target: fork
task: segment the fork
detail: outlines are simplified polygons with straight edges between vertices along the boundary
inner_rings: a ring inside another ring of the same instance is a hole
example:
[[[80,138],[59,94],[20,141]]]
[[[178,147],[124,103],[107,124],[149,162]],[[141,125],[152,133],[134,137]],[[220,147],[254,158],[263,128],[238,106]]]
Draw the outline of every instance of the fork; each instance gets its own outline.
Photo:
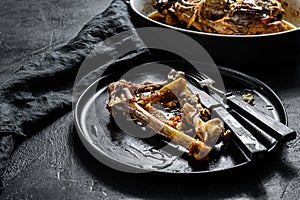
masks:
[[[284,124],[277,120],[271,117],[267,114],[259,109],[243,101],[231,93],[227,93],[213,86],[213,84],[216,82],[204,73],[196,72],[190,73],[188,72],[186,77],[192,83],[198,87],[204,89],[208,89],[210,95],[222,104],[226,109],[230,109],[235,110],[237,114],[241,115],[246,118],[261,129],[268,133],[272,137],[281,142],[286,142],[292,140],[296,138],[296,132],[288,127]]]
[[[213,84],[216,82],[207,75],[202,73],[197,72],[195,73],[187,73],[188,77],[192,78],[198,85],[199,86],[203,88],[204,87],[208,87],[216,93],[221,96],[225,95],[225,92],[214,87]]]

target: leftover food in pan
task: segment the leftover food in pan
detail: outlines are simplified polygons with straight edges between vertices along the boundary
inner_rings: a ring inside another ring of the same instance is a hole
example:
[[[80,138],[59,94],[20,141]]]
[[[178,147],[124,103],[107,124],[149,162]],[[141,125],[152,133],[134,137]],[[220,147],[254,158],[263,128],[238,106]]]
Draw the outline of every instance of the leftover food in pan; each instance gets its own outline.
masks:
[[[172,26],[204,32],[231,35],[250,35],[274,33],[293,29],[292,25],[282,20],[285,13],[285,11],[281,3],[276,0],[157,0],[153,5],[157,11],[157,12],[150,14],[149,17],[155,20]]]

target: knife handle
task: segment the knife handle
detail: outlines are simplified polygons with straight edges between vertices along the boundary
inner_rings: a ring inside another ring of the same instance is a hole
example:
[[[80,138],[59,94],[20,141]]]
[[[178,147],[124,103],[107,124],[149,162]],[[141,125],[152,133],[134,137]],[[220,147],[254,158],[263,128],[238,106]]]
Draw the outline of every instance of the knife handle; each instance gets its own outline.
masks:
[[[267,153],[267,151],[266,147],[261,144],[251,133],[234,118],[225,108],[221,107],[217,107],[212,110],[212,115],[216,114],[216,115],[224,121],[224,123],[230,130],[233,134],[233,139],[246,155],[246,156],[252,160],[258,159],[266,153]]]
[[[249,130],[256,139],[268,149],[268,151],[275,147],[278,142],[278,141],[269,135],[264,131],[258,127],[250,121],[235,111],[233,110],[228,111],[248,130]]]
[[[285,125],[279,121],[274,119],[259,109],[239,99],[234,95],[230,94],[227,95],[227,102],[228,106],[242,115],[250,121],[251,121],[256,125],[266,132],[271,136],[281,142],[286,142],[292,140],[296,138],[296,132]]]

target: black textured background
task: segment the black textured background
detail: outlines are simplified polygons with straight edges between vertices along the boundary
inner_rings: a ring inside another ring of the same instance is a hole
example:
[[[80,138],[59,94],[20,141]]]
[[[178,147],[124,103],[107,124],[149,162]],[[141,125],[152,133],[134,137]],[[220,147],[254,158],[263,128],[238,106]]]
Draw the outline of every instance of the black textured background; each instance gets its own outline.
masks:
[[[300,199],[300,151],[299,134],[295,140],[288,143],[260,163],[247,170],[222,177],[190,177],[186,180],[182,177],[152,177],[124,174],[110,169],[97,162],[85,149],[77,136],[73,126],[73,118],[70,112],[66,114],[41,130],[37,131],[27,130],[29,136],[16,142],[15,150],[9,160],[3,175],[4,188],[1,194],[0,199],[114,199],[137,198],[174,199],[222,199],[226,198],[235,199]],[[20,68],[45,51],[50,50],[65,44],[78,33],[86,22],[106,8],[111,1],[97,0],[52,0],[46,1],[34,0],[30,1],[18,0],[0,1],[0,84],[4,85],[14,73],[19,72]],[[262,80],[274,89],[282,100],[287,110],[289,122],[289,126],[299,132],[300,128],[299,122],[300,108],[300,65],[288,64],[270,71],[263,71],[262,68],[240,69]]]

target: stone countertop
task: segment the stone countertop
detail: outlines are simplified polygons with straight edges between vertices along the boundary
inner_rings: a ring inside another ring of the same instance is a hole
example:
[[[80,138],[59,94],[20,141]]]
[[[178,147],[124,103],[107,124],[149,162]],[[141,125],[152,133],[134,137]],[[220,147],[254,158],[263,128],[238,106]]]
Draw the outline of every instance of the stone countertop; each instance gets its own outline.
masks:
[[[121,173],[104,166],[92,157],[83,146],[78,137],[73,126],[68,126],[73,118],[71,113],[66,115],[35,135],[18,144],[9,162],[3,178],[5,187],[1,194],[0,199],[125,199],[129,198],[172,199],[300,199],[300,138],[298,134],[296,139],[283,145],[282,149],[271,154],[261,163],[251,170],[221,178],[211,177],[212,178],[192,177],[193,181],[180,177],[151,177]],[[82,1],[74,0],[51,0],[47,1],[35,0],[28,1],[20,0],[9,0],[0,2],[0,84],[7,79],[5,78],[15,71],[18,65],[14,64],[39,52],[49,49],[66,42],[79,31],[84,23],[107,7],[111,1],[99,0],[86,0]],[[299,119],[300,111],[300,65],[295,64],[288,70],[284,68],[277,68],[268,73],[261,73],[258,69],[244,70],[249,74],[253,75],[268,84],[280,97],[287,111],[290,127],[300,133]]]

